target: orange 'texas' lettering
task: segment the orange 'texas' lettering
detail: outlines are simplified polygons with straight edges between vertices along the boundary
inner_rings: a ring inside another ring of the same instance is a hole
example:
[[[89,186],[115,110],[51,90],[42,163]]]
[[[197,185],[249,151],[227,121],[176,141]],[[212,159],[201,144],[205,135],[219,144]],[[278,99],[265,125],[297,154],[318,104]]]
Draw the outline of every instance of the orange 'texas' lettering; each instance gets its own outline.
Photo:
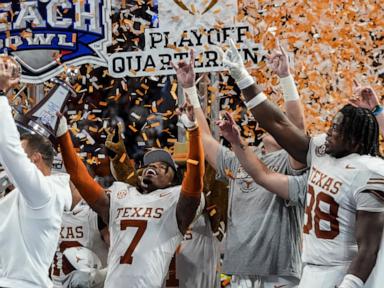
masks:
[[[164,212],[164,208],[143,207],[122,207],[116,209],[117,213],[115,219],[122,218],[128,218],[132,219],[137,218],[143,219],[144,218],[148,219],[152,218],[157,219],[161,218]]]
[[[324,190],[333,194],[337,194],[342,186],[342,182],[338,181],[317,169],[317,168],[313,167],[312,170],[310,177],[310,182],[314,185],[319,187]]]
[[[74,227],[70,226],[62,226],[61,228],[60,235],[61,239],[79,239],[84,237],[83,226],[78,226]]]

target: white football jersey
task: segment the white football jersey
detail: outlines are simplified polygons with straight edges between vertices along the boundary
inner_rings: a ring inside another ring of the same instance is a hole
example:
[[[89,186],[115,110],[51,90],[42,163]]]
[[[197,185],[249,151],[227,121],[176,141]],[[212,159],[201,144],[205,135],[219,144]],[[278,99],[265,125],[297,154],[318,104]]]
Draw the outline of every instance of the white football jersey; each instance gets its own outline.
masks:
[[[142,194],[134,187],[122,182],[115,182],[110,188],[110,214],[109,227],[111,244],[108,259],[108,274],[104,287],[113,288],[125,287],[136,288],[160,288],[168,271],[169,265],[178,245],[182,242],[183,236],[179,230],[176,218],[176,208],[182,186],[176,186],[165,189],[160,189],[148,194]]]
[[[170,288],[186,288],[207,287],[214,288],[219,283],[218,278],[219,265],[220,257],[219,242],[212,232],[208,216],[204,214],[199,216],[195,222],[191,225],[191,229],[185,234],[184,239],[176,251],[176,258],[174,257],[171,262],[168,274],[163,287]]]
[[[305,215],[303,231],[304,238],[303,261],[307,263],[318,265],[344,265],[350,262],[357,252],[357,245],[355,235],[355,226],[356,214],[358,210],[373,212],[384,212],[384,204],[374,194],[363,192],[369,190],[384,191],[384,162],[381,158],[364,155],[353,154],[337,159],[325,153],[325,135],[314,137],[311,141],[307,162],[311,167],[308,182]]]
[[[63,214],[63,218],[59,241],[56,253],[53,261],[51,274],[55,287],[63,287],[62,284],[65,280],[67,275],[74,271],[75,269],[66,258],[63,254],[65,249],[75,247],[84,247],[96,253],[102,262],[104,268],[106,266],[108,249],[106,244],[102,240],[100,232],[98,228],[98,219],[97,215],[88,205],[84,200],[81,200],[72,210]]]

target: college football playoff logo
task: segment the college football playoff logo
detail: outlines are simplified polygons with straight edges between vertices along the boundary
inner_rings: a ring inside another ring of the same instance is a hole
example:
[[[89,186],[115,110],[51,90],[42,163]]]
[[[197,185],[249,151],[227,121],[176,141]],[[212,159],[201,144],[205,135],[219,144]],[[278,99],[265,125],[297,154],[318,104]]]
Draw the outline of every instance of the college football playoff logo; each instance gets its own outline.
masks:
[[[196,11],[194,11],[190,8],[188,8],[186,4],[181,0],[173,0],[176,4],[177,5],[182,9],[189,12],[190,14],[195,15]],[[207,6],[206,7],[201,13],[202,16],[204,14],[213,8],[218,2],[218,0],[211,0]]]
[[[38,83],[45,81],[55,76],[64,70],[64,66],[77,65],[89,63],[107,66],[107,47],[111,44],[112,33],[110,16],[111,0],[40,0],[38,1],[1,1],[0,6],[0,53],[7,53],[15,58],[21,65],[23,70],[21,78],[23,82]]]

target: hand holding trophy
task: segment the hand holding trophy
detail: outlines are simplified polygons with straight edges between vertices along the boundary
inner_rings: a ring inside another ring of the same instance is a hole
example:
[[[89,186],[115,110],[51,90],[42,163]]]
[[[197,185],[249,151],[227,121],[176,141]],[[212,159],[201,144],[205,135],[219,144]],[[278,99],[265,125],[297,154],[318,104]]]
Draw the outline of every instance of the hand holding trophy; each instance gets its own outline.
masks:
[[[0,91],[5,94],[9,91],[9,89],[13,87],[18,84],[20,78],[21,72],[21,67],[17,61],[13,58],[7,55],[0,55]]]

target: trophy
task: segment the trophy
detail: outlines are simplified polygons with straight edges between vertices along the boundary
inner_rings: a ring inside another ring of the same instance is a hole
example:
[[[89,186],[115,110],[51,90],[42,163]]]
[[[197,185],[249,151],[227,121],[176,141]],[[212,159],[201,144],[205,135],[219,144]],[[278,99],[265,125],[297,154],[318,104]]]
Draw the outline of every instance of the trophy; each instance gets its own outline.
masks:
[[[25,114],[16,113],[15,117],[16,125],[18,126],[20,133],[37,133],[48,138],[57,149],[56,133],[60,120],[57,114],[58,112],[63,113],[67,102],[70,97],[76,97],[76,93],[70,84],[76,77],[78,73],[78,70],[72,70],[68,69],[65,82],[55,77],[51,80],[55,85],[44,98]]]

